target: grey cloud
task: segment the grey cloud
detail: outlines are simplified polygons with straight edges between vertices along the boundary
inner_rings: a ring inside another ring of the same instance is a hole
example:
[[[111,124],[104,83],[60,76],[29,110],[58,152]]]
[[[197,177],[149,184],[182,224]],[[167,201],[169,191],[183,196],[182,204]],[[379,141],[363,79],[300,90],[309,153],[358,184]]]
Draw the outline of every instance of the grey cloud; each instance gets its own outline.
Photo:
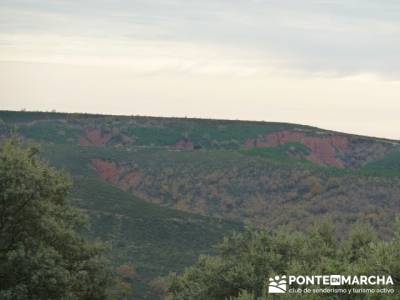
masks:
[[[302,0],[296,1],[283,0],[279,1],[257,0],[138,0],[90,0],[86,1],[68,0],[52,1],[12,0],[3,0],[1,6],[16,13],[5,17],[1,23],[1,32],[16,32],[27,31],[43,33],[50,32],[57,34],[75,34],[83,36],[104,36],[114,38],[188,41],[199,44],[214,44],[237,48],[249,49],[287,62],[289,67],[312,73],[332,73],[338,76],[360,73],[371,73],[390,78],[400,78],[400,61],[397,56],[400,51],[400,1],[363,0],[311,1]]]

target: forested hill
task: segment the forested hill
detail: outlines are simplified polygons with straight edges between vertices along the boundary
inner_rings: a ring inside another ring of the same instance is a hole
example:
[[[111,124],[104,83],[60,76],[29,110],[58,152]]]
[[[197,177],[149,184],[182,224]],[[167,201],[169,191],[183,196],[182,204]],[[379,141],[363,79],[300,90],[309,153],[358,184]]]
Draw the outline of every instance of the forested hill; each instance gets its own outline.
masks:
[[[92,224],[89,234],[110,244],[112,261],[118,266],[130,261],[137,269],[136,298],[155,299],[157,292],[157,277],[181,270],[194,262],[199,254],[211,252],[211,246],[232,230],[240,230],[244,221],[259,226],[273,229],[283,224],[305,228],[314,221],[328,217],[337,225],[338,233],[346,232],[349,224],[360,222],[372,224],[384,238],[391,235],[393,221],[400,208],[400,145],[398,141],[345,134],[297,124],[179,118],[160,118],[137,116],[109,116],[103,115],[0,111],[0,137],[4,138],[13,134],[28,142],[32,141],[41,145],[42,155],[54,165],[66,169],[72,176],[75,182],[71,200],[90,215]]]

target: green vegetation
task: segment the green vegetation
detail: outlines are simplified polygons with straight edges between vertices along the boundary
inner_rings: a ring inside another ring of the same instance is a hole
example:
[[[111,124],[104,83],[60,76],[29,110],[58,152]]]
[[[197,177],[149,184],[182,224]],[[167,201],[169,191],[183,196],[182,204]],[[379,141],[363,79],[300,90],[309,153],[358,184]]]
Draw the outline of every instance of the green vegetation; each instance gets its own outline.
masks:
[[[303,144],[299,143],[289,143],[275,147],[263,148],[253,148],[249,150],[242,150],[242,153],[245,155],[261,157],[275,162],[291,164],[296,163],[302,163],[312,165],[309,161],[305,160],[305,158],[310,152],[309,148]]]
[[[107,293],[115,299],[119,299],[124,293],[129,296],[132,292],[136,299],[144,298],[157,299],[160,295],[152,282],[161,276],[165,276],[172,271],[177,272],[194,262],[197,256],[201,254],[212,253],[211,246],[232,230],[239,230],[242,226],[238,223],[209,218],[164,208],[154,204],[147,203],[104,182],[99,180],[95,173],[88,167],[89,162],[85,160],[90,152],[85,148],[48,146],[43,148],[43,156],[55,161],[57,166],[67,166],[67,170],[76,174],[73,178],[73,187],[69,197],[72,204],[87,214],[91,225],[86,228],[82,227],[83,223],[70,223],[74,228],[90,239],[102,240],[107,246],[106,254],[110,259],[115,272],[114,279],[107,277],[108,283],[114,285]],[[15,159],[27,159],[28,151],[24,152],[7,146],[4,151],[8,155],[13,154]],[[77,215],[81,215],[77,211],[67,208],[64,201],[58,209],[72,218],[72,211]],[[61,184],[65,178],[62,174],[48,169],[61,178],[57,188],[66,190],[70,183]],[[10,299],[24,299],[11,291],[9,291]],[[25,177],[20,177],[20,182],[25,182],[24,178],[31,178],[32,174],[24,171]],[[40,193],[39,186],[29,190]],[[58,211],[59,221],[63,221],[62,214]],[[31,164],[41,164],[32,158]],[[81,255],[87,255],[84,249],[76,248],[82,251]],[[94,269],[101,277],[103,273],[98,269]],[[129,278],[119,272],[129,272]],[[10,271],[4,264],[4,272]],[[92,249],[93,256],[101,252],[96,252]],[[46,187],[51,188],[52,184],[48,183]],[[54,226],[45,229],[54,230]],[[5,228],[5,233],[12,234]],[[68,246],[68,241],[61,245]],[[88,299],[98,299],[94,296]],[[63,154],[58,151],[66,150]],[[83,295],[78,299],[85,299]],[[55,265],[61,262],[55,261]],[[36,236],[41,233],[37,231]],[[69,221],[74,222],[75,218]],[[108,286],[103,282],[104,287]]]
[[[13,111],[0,111],[1,115],[0,117],[4,122],[9,123],[24,123],[41,120],[47,120],[64,118],[68,115],[64,113],[46,112],[33,112],[19,111],[21,112]]]
[[[364,166],[365,167],[361,170],[367,173],[372,174],[376,176],[400,176],[400,151],[394,151],[380,160],[376,161],[374,161]]]
[[[309,131],[312,127],[281,123],[250,122],[221,120],[211,120],[176,118],[168,118],[109,116],[77,114],[2,111],[0,115],[0,119],[9,124],[16,125],[18,132],[27,137],[47,142],[72,143],[71,137],[75,138],[78,131],[82,133],[84,128],[96,128],[103,132],[112,133],[116,136],[123,136],[133,139],[136,146],[156,146],[160,147],[173,145],[183,138],[187,138],[199,147],[217,149],[234,149],[240,147],[247,138],[253,138],[267,133],[285,129],[300,128]],[[51,128],[54,126],[63,128]]]
[[[213,245],[234,230],[241,231],[243,222],[258,227],[274,229],[286,224],[305,232],[315,222],[329,217],[335,225],[339,235],[346,235],[353,223],[370,224],[380,237],[388,240],[393,238],[393,222],[400,209],[399,144],[393,141],[346,135],[295,124],[176,118],[159,118],[136,116],[106,116],[100,115],[2,111],[0,115],[0,140],[14,133],[26,142],[36,142],[41,150],[41,157],[51,165],[71,173],[73,187],[67,199],[88,216],[91,225],[79,232],[91,240],[101,240],[106,244],[114,275],[110,296],[140,299],[160,299],[164,286],[163,277],[172,272],[180,272],[195,262],[199,255],[214,254]]]
[[[253,137],[278,130],[282,130],[292,125],[278,123],[272,124],[229,121],[195,120],[196,119],[170,119],[160,124],[158,119],[156,127],[142,127],[130,128],[126,131],[128,135],[132,134],[137,137],[138,145],[144,145],[165,146],[174,144],[184,137],[187,138],[203,148],[218,148],[231,149],[239,147],[244,142],[246,138]]]
[[[135,185],[124,187],[125,190],[149,202],[153,202],[164,206],[207,216],[240,221],[248,221],[259,226],[275,227],[289,223],[305,229],[315,220],[329,216],[345,232],[348,226],[357,221],[368,223],[378,229],[380,234],[387,237],[391,236],[391,224],[400,206],[400,177],[375,176],[357,171],[324,167],[292,158],[278,160],[269,154],[271,148],[239,151],[229,150],[185,151],[167,151],[158,148],[132,149],[101,147],[86,147],[55,145],[48,145],[43,148],[46,157],[57,166],[66,168],[80,181],[82,177],[91,176],[98,181],[101,174],[97,173],[91,162],[95,159],[99,159],[114,167],[116,173],[107,179],[109,183],[122,188],[124,180],[132,171],[140,174]],[[255,151],[257,155],[242,154],[245,151]]]
[[[335,238],[336,233],[332,224],[326,221],[312,228],[306,234],[282,229],[275,232],[249,229],[242,233],[235,234],[225,238],[223,242],[217,246],[217,256],[202,256],[194,266],[188,268],[180,275],[171,276],[168,285],[168,299],[173,300],[193,299],[191,300],[222,299],[258,300],[265,299],[304,299],[305,295],[288,294],[284,295],[272,295],[267,292],[268,279],[277,275],[324,275],[329,274],[356,275],[378,275],[391,276],[395,285],[382,287],[394,288],[396,294],[354,294],[350,295],[334,294],[310,294],[305,297],[309,299],[398,299],[400,295],[400,220],[398,220],[394,238],[389,241],[379,241],[376,234],[371,227],[355,226],[344,239]],[[318,286],[307,286],[311,288]]]
[[[198,255],[202,254],[211,253],[211,246],[232,230],[238,230],[242,227],[237,223],[203,217],[160,207],[154,204],[145,202],[108,184],[93,178],[81,179],[75,181],[72,197],[74,204],[87,212],[90,217],[91,228],[86,233],[89,237],[101,239],[109,246],[109,257],[115,267],[130,263],[134,265],[136,274],[132,282],[135,298],[147,297],[149,299],[157,299],[157,294],[151,290],[151,282],[158,277],[166,275],[170,272],[178,272],[188,265],[193,263]]]
[[[40,122],[34,125],[36,126],[27,125],[23,124],[18,127],[18,133],[24,136],[29,136],[29,138],[38,141],[48,143],[55,143],[62,144],[67,142],[70,143],[77,143],[78,139],[82,132],[78,129],[73,127],[66,127],[63,123],[56,121],[47,121],[45,122]]]
[[[91,158],[109,158],[123,161],[137,154],[133,151],[128,151],[113,149],[64,145],[47,145],[42,148],[42,156],[58,167],[62,167],[73,175],[74,184],[70,198],[73,204],[80,208],[88,214],[91,226],[84,232],[88,237],[100,239],[106,243],[109,249],[108,255],[115,269],[131,263],[135,268],[135,275],[131,281],[133,288],[134,299],[157,299],[159,291],[153,287],[153,283],[157,278],[165,276],[171,272],[178,272],[194,262],[200,254],[212,253],[212,245],[219,241],[225,235],[234,230],[238,230],[242,227],[241,223],[211,218],[165,208],[155,204],[148,203],[101,180],[90,165]],[[158,161],[151,162],[151,158],[156,157],[160,150],[155,149],[151,151],[140,151],[140,160],[144,163],[151,163],[155,168]],[[167,152],[174,156],[179,152]],[[148,154],[150,159],[146,158]]]
[[[78,210],[69,206],[66,198],[70,185],[69,179],[63,174],[51,168],[37,159],[37,150],[33,148],[23,150],[17,147],[15,141],[8,141],[0,149],[0,298],[13,300],[20,299],[82,299],[93,300],[106,298],[106,290],[109,280],[102,254],[102,248],[98,245],[89,243],[77,234],[76,230],[83,226],[84,221]]]

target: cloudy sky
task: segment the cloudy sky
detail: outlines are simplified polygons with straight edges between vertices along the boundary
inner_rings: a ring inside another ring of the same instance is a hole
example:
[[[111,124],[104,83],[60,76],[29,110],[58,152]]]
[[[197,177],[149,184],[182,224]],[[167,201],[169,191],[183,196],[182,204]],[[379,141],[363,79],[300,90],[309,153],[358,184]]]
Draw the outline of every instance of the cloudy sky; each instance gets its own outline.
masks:
[[[177,116],[277,121],[307,124],[335,130],[400,139],[400,1],[394,0],[292,0],[38,0],[0,0],[0,109],[52,110],[72,112],[88,112],[136,115]]]

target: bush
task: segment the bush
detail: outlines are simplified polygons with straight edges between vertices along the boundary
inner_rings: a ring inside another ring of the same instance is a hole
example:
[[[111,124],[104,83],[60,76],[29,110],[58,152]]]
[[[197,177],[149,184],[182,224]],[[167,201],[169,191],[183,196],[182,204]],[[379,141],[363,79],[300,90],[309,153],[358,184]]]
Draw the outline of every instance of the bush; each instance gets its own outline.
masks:
[[[266,288],[268,278],[279,274],[302,275],[338,274],[349,275],[391,275],[394,281],[397,289],[396,295],[387,295],[388,299],[398,299],[399,295],[400,257],[400,220],[397,225],[395,237],[390,241],[380,241],[372,229],[367,226],[355,226],[345,239],[340,239],[335,236],[334,226],[329,222],[323,222],[306,233],[291,232],[283,230],[275,232],[248,229],[244,232],[227,237],[222,243],[217,246],[218,254],[214,256],[202,256],[195,265],[187,269],[180,275],[171,275],[168,290],[170,300],[196,299],[200,300],[211,299],[269,299]],[[310,295],[307,299],[348,299],[386,299],[384,295],[377,295],[355,294],[351,295],[319,294]],[[289,299],[297,299],[295,294],[291,294]]]

